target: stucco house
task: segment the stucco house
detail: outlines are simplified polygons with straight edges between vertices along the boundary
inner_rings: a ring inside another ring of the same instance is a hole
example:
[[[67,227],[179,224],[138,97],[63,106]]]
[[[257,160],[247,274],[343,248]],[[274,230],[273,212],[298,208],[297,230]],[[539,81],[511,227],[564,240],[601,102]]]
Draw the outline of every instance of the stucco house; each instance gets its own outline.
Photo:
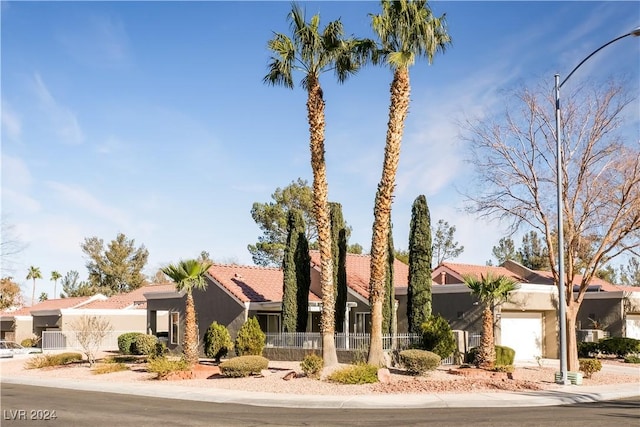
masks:
[[[465,277],[491,274],[495,276],[504,275],[518,282],[519,288],[512,293],[508,301],[496,309],[496,343],[515,348],[517,360],[532,360],[539,356],[547,358],[557,358],[559,353],[558,334],[558,294],[551,272],[529,269],[513,261],[507,261],[501,266],[485,266],[450,263],[444,263],[435,268],[432,275],[433,312],[440,314],[448,320],[453,328],[479,334],[482,326],[481,315],[482,307],[463,282]],[[588,333],[606,326],[605,331],[612,336],[623,336],[636,337],[640,331],[640,288],[617,286],[598,278],[594,278],[582,304],[578,316],[578,340],[584,340]],[[582,277],[576,276],[575,281],[576,291]]]

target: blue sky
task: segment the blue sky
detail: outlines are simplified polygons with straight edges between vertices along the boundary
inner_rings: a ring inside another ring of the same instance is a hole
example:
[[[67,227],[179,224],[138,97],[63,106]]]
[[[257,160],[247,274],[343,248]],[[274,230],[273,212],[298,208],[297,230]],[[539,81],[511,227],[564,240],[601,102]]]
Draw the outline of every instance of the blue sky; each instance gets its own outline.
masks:
[[[29,295],[32,282],[24,280],[29,265],[39,266],[45,279],[37,281],[37,293],[54,291],[49,272],[76,270],[86,278],[85,260],[79,245],[85,237],[97,236],[108,242],[121,232],[149,249],[148,275],[163,265],[207,251],[215,261],[252,264],[246,245],[255,242],[261,233],[249,214],[253,202],[268,202],[273,191],[300,177],[311,181],[304,91],[263,85],[269,54],[265,46],[273,31],[288,33],[290,2],[2,2],[2,214],[28,246],[4,274],[15,276]],[[551,92],[554,73],[567,74],[584,57],[605,42],[640,25],[640,5],[636,2],[436,2],[430,4],[436,16],[446,12],[453,45],[430,65],[421,60],[411,70],[412,102],[406,123],[393,212],[395,246],[406,249],[411,206],[418,194],[426,194],[433,223],[442,218],[457,226],[456,238],[466,249],[456,261],[483,264],[491,258],[491,249],[504,234],[507,224],[483,222],[464,212],[464,197],[459,193],[471,184],[471,173],[457,121],[465,117],[485,117],[501,111],[503,92],[520,85],[547,83]],[[380,177],[388,110],[389,69],[368,67],[340,86],[329,73],[322,78],[326,107],[326,154],[330,200],[341,202],[346,221],[353,227],[351,241],[369,249],[375,191]],[[640,42],[630,37],[608,47],[584,65],[571,81],[588,78],[599,81],[615,75],[626,77],[636,97],[640,89]],[[308,17],[319,12],[323,24],[340,17],[348,34],[372,37],[367,14],[379,12],[378,2],[303,2]],[[629,111],[631,141],[640,139],[637,99]]]

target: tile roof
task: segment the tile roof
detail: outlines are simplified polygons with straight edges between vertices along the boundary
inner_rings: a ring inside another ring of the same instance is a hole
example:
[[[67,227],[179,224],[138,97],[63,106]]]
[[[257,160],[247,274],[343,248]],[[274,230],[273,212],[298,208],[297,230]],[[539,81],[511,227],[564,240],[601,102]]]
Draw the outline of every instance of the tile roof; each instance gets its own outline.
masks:
[[[220,264],[214,264],[209,268],[208,272],[211,277],[239,300],[243,302],[281,302],[283,297],[283,271],[278,268],[255,266],[229,265]],[[310,292],[309,295],[309,301],[321,301],[318,296]]]
[[[31,311],[50,310],[55,310],[73,308],[81,306],[89,301],[93,297],[87,296],[76,297],[53,299],[46,300],[38,303],[32,306],[26,306],[14,311],[9,311],[1,312],[0,315],[5,316],[12,316],[19,315],[28,316]]]
[[[98,300],[87,303],[80,308],[85,309],[125,309],[129,308],[134,309],[146,309],[146,299],[144,295],[146,293],[163,292],[169,292],[175,290],[175,285],[171,284],[161,285],[156,285],[154,284],[141,287],[128,293],[114,295],[105,300]]]
[[[347,254],[346,264],[347,274],[347,281],[348,287],[364,298],[368,300],[369,296],[370,265],[371,259],[370,255],[352,254]],[[406,288],[408,284],[408,265],[396,259],[394,262],[394,288]],[[320,255],[318,250],[311,250],[310,254],[312,262],[312,267],[319,270],[320,262]]]
[[[434,269],[432,277],[437,280],[442,272],[448,272],[458,276],[462,283],[463,277],[470,276],[479,279],[483,276],[491,275],[495,277],[500,276],[505,276],[510,278],[519,282],[526,282],[526,279],[503,267],[499,266],[487,266],[467,264],[451,263],[444,262]]]

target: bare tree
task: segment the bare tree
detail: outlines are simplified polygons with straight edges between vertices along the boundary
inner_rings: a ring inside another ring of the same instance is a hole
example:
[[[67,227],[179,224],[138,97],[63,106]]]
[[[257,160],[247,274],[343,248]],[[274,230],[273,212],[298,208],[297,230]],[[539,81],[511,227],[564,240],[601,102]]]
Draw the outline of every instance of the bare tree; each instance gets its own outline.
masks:
[[[113,331],[109,320],[101,317],[83,315],[71,325],[75,333],[76,338],[88,360],[90,368],[95,362],[96,353],[101,349],[102,341]]]
[[[565,98],[562,113],[562,208],[564,219],[567,321],[566,328],[570,370],[578,371],[577,344],[575,330],[577,314],[590,282],[598,270],[611,259],[625,252],[635,252],[640,245],[640,142],[624,142],[621,130],[627,107],[632,101],[630,94],[621,84],[612,81],[604,85],[581,86]],[[555,131],[555,102],[549,87],[533,91],[522,89],[513,92],[513,104],[508,102],[504,114],[493,120],[468,120],[464,127],[468,132],[465,139],[471,143],[472,160],[478,177],[478,189],[469,192],[468,198],[472,203],[470,210],[486,217],[508,220],[514,232],[522,225],[540,232],[548,249],[549,262],[554,278],[558,284],[556,240],[557,208],[556,140]],[[574,284],[578,284],[578,291],[574,292]],[[581,267],[581,276],[576,270]]]
[[[15,272],[16,257],[25,249],[27,245],[21,241],[19,236],[16,231],[14,225],[10,223],[5,214],[3,214],[1,220],[0,256],[0,266],[4,275]]]

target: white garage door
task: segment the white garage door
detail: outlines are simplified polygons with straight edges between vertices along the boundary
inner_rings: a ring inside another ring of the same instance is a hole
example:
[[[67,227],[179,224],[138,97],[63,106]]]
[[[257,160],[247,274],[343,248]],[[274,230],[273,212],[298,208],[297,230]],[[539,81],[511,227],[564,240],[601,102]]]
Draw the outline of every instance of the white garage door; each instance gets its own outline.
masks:
[[[626,337],[631,338],[640,339],[640,314],[626,314]]]
[[[501,341],[502,345],[515,349],[515,360],[535,360],[536,356],[542,356],[542,333],[543,329],[542,314],[540,313],[503,312],[501,316]]]

